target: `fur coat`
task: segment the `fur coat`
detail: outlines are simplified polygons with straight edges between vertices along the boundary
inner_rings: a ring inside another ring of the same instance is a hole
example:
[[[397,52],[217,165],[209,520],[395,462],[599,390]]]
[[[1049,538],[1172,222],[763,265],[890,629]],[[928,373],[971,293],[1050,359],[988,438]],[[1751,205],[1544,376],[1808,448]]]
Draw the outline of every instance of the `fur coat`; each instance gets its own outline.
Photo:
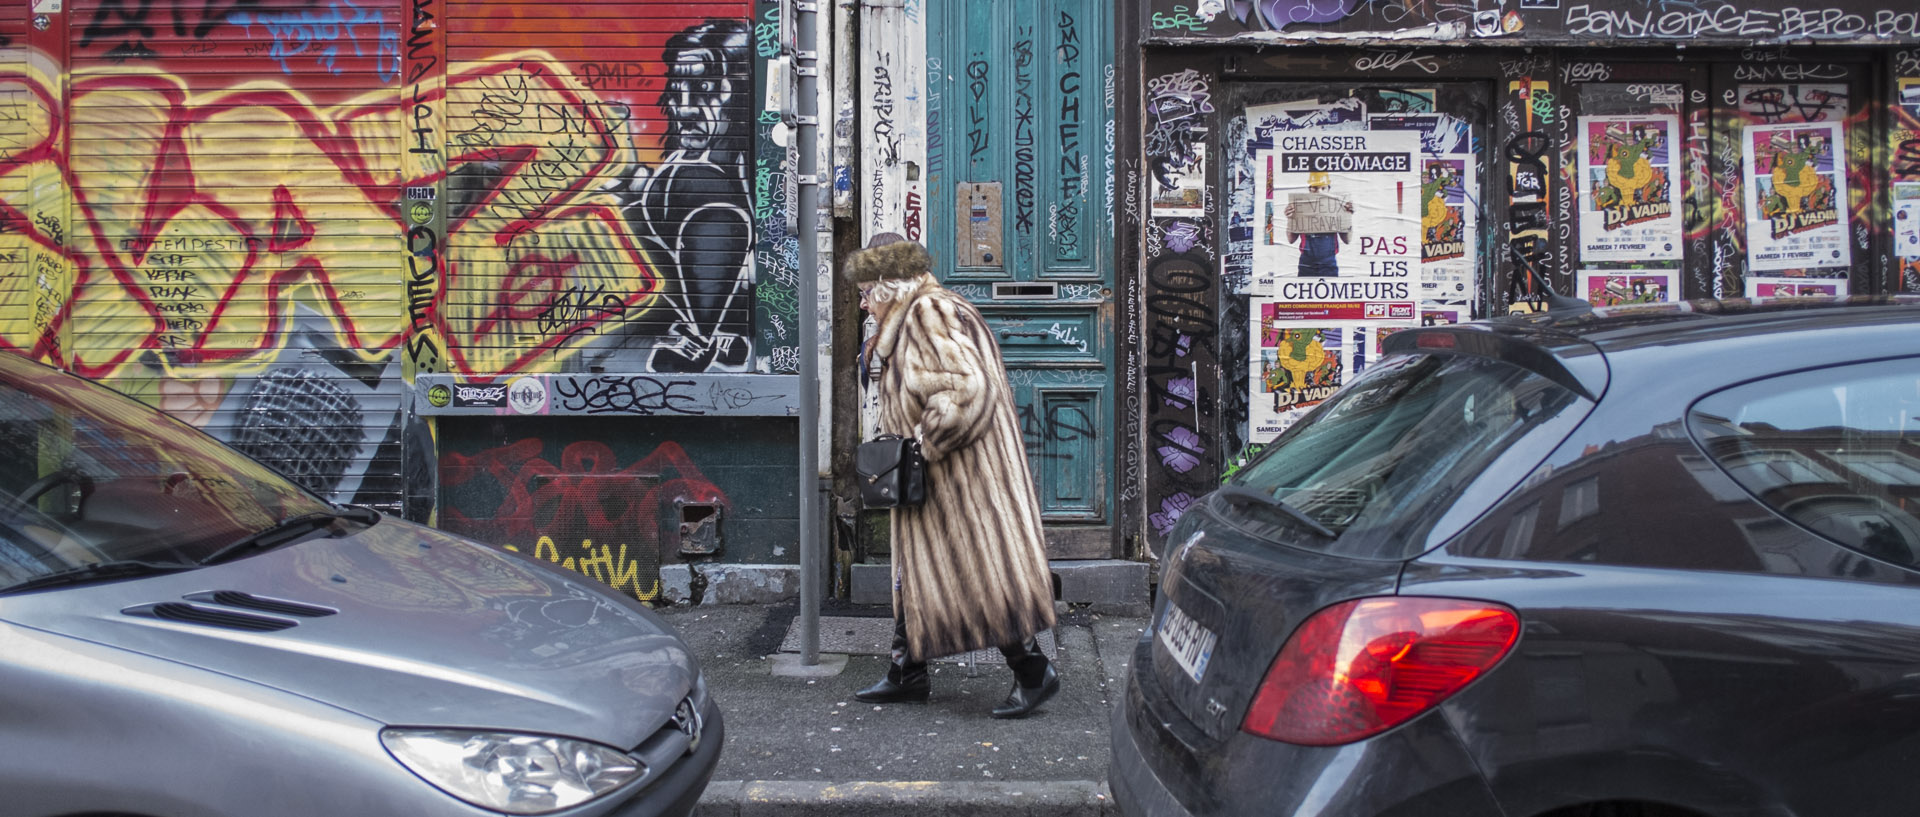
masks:
[[[882,432],[919,437],[927,463],[927,498],[922,506],[893,509],[891,521],[892,547],[898,578],[894,595],[895,613],[904,613],[911,656],[921,659],[1022,642],[1054,624],[1053,594],[1038,503],[1001,353],[981,313],[970,302],[946,289],[930,274],[919,274],[916,290],[889,309],[874,344],[870,368],[877,380]],[[896,244],[866,252],[879,252],[918,245]]]

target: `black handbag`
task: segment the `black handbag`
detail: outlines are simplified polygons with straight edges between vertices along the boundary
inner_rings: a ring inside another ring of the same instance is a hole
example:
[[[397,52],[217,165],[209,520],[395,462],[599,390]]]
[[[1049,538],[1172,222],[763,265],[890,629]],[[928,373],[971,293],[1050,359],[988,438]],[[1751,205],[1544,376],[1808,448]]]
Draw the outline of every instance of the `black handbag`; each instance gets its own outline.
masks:
[[[888,434],[860,444],[857,451],[854,466],[864,507],[870,509],[921,505],[925,496],[925,462],[917,439]]]

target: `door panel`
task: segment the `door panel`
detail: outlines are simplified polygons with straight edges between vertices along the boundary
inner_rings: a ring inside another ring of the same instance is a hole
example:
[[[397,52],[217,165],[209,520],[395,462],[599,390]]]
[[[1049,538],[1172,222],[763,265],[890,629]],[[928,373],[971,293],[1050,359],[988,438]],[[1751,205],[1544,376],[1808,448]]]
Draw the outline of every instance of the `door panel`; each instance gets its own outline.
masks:
[[[1044,5],[1027,0],[992,3],[935,0],[927,5],[927,185],[930,215],[954,219],[925,233],[943,282],[982,308],[1005,357],[1054,559],[1110,556],[1113,434],[1113,310],[1111,149],[1111,3],[1077,0]]]
[[[1104,357],[1104,347],[1108,344],[1099,329],[1101,315],[1098,308],[1054,305],[1023,307],[994,305],[995,314],[988,317],[996,339],[1009,366],[1046,364],[1050,363],[1099,366]]]
[[[1048,477],[1040,483],[1046,492],[1040,501],[1060,518],[1069,518],[1076,514],[1087,521],[1098,521],[1105,513],[1104,471],[1099,458],[1098,412],[1107,400],[1107,389],[1102,385],[1089,388],[1032,388],[1021,402],[1021,425],[1030,458]]]

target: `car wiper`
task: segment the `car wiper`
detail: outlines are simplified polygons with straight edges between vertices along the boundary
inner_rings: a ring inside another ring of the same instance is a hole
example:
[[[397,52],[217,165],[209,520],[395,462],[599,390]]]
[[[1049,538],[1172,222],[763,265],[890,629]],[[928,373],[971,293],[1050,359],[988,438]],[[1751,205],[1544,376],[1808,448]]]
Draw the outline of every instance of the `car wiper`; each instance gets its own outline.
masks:
[[[84,565],[40,576],[0,588],[0,592],[6,593],[55,586],[135,577],[195,569],[201,565],[185,562],[151,562],[136,560],[115,560]]]
[[[341,505],[328,510],[296,515],[282,520],[264,529],[247,535],[215,551],[200,561],[200,565],[218,564],[245,552],[270,550],[299,540],[343,518],[370,526],[380,521],[379,513],[370,509]]]
[[[1312,531],[1328,539],[1338,539],[1338,534],[1320,522],[1269,493],[1255,490],[1236,485],[1225,485],[1215,491],[1217,496],[1235,505],[1256,504],[1279,512]]]

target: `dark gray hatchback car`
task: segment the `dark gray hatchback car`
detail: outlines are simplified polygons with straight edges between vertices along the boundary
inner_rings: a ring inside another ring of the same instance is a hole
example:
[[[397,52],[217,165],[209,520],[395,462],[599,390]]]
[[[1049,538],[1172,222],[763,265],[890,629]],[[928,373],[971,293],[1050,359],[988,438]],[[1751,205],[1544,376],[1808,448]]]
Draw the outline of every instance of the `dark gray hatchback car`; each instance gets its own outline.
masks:
[[[1168,538],[1154,624],[1138,643],[1114,720],[1111,786],[1124,814],[1137,815],[1818,815],[1907,814],[1920,799],[1920,375],[1920,302],[1858,298],[1852,301],[1702,302],[1559,312],[1392,334],[1384,357],[1184,516]]]
[[[569,817],[677,817],[691,812],[717,761],[724,739],[719,711],[688,648],[666,623],[630,598],[551,565],[362,509],[334,506],[187,425],[110,390],[11,355],[0,354],[0,817],[469,817],[532,813]]]

